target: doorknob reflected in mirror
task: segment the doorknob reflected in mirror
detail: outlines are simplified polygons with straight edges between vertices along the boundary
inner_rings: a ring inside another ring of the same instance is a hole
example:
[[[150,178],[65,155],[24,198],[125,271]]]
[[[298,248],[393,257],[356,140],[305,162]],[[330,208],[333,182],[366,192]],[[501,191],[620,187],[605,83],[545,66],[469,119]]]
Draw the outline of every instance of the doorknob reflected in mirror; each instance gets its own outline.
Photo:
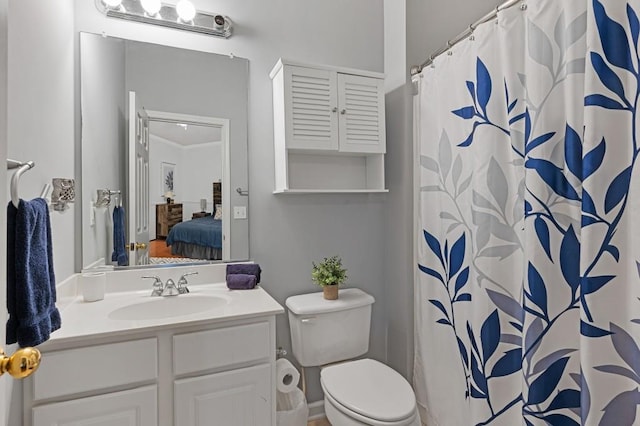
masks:
[[[41,359],[41,354],[38,349],[29,347],[19,349],[10,357],[5,355],[4,351],[0,347],[0,375],[4,374],[5,372],[17,379],[22,379],[29,376],[38,369]]]
[[[131,244],[124,246],[128,249],[133,250],[144,250],[147,248],[147,244],[145,243],[129,243]]]

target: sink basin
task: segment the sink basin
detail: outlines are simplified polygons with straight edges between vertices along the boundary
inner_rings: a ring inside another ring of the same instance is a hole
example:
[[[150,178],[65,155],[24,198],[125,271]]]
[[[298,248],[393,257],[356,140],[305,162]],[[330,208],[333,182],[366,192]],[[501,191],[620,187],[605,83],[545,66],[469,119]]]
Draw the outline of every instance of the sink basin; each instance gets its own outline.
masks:
[[[176,317],[194,314],[215,309],[228,304],[228,300],[222,297],[203,295],[178,295],[180,296],[160,297],[151,297],[143,302],[136,303],[119,308],[109,313],[108,318],[114,320],[149,320]]]

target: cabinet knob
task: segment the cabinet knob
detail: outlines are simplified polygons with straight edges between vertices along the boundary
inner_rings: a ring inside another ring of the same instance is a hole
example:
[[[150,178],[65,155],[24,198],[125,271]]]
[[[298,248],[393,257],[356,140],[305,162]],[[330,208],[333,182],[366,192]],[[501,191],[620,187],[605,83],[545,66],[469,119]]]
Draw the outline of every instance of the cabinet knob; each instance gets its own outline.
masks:
[[[340,112],[341,116],[342,115],[346,114],[346,109],[342,109]]]
[[[13,355],[9,357],[5,355],[4,351],[0,348],[0,376],[6,372],[10,374],[13,378],[22,379],[29,376],[38,369],[41,359],[41,354],[39,350],[31,347],[18,349]]]
[[[334,113],[337,112],[338,108],[337,107],[333,107],[331,111]]]

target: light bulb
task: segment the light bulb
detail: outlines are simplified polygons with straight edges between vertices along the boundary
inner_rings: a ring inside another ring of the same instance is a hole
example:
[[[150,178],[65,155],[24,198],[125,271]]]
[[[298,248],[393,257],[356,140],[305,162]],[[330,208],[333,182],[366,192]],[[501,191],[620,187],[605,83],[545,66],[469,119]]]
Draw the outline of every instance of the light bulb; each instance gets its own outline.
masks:
[[[115,8],[119,7],[122,2],[122,0],[102,0],[104,4],[111,8]]]
[[[151,16],[155,16],[160,10],[161,8],[161,4],[160,0],[141,0],[141,4],[144,9],[147,13],[147,14]]]
[[[180,0],[176,6],[176,10],[180,19],[187,22],[192,21],[196,14],[195,6],[188,0]]]

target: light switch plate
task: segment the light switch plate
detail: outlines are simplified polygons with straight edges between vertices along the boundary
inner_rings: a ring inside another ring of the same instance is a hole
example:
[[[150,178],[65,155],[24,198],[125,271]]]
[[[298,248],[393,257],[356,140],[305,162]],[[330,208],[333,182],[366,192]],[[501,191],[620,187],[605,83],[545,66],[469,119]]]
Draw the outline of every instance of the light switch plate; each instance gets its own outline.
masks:
[[[246,219],[247,217],[246,206],[234,206],[234,219]]]

